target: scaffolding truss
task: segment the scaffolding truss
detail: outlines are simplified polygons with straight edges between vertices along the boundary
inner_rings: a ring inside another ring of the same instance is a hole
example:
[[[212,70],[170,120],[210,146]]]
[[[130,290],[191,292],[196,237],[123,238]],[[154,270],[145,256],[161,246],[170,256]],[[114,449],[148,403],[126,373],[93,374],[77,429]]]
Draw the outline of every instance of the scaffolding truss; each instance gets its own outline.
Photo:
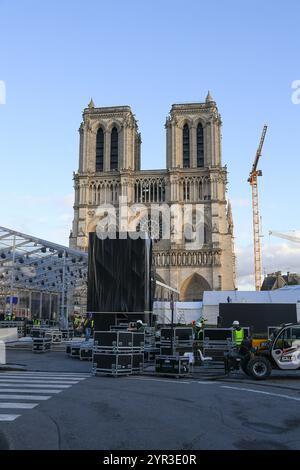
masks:
[[[88,255],[84,252],[76,250],[29,235],[0,226],[0,294],[9,296],[12,310],[13,297],[16,292],[24,290],[59,294],[60,298],[60,309],[62,316],[66,309],[66,300],[71,292],[86,286],[87,278]]]

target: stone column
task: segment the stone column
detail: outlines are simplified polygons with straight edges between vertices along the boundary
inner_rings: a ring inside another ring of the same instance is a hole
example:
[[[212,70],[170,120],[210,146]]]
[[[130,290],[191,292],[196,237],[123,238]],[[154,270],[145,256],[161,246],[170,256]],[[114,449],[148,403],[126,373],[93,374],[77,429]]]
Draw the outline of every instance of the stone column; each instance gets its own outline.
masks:
[[[172,167],[174,168],[178,165],[176,157],[177,152],[176,151],[176,125],[173,121],[171,128],[171,132],[172,148]]]
[[[83,198],[83,187],[82,180],[81,182],[80,180],[75,183],[75,205],[77,205],[82,204]]]
[[[130,130],[130,135],[131,133],[130,140],[130,151],[129,155],[130,155],[129,161],[129,165],[132,170],[134,169],[135,153],[135,131],[134,127],[131,127]]]
[[[215,156],[216,158],[215,151],[215,119],[212,119],[211,124],[211,165],[214,166],[215,166]]]
[[[79,170],[80,172],[84,171],[83,168],[84,150],[84,128],[82,123],[79,129]]]
[[[124,169],[128,169],[128,132],[128,128],[124,123],[123,130],[123,167]]]
[[[85,156],[87,164],[87,171],[94,172],[95,172],[96,162],[96,134],[90,126],[88,123],[85,134],[86,142],[86,149],[85,147],[86,156]]]
[[[87,145],[87,127],[88,126],[84,125],[83,130],[83,167],[83,172],[86,172],[88,168],[88,162]]]
[[[123,138],[124,131],[123,127],[122,127],[118,134],[118,166],[119,170],[124,169],[124,158],[123,160],[124,153],[123,149],[124,145],[124,136]]]
[[[221,165],[221,120],[218,118],[215,125],[216,127],[216,134],[215,139],[216,153],[215,164],[217,165]]]
[[[172,142],[171,137],[172,139],[172,134],[171,127],[169,123],[166,123],[165,127],[166,129],[166,168],[168,169],[172,168],[173,165],[171,151],[172,153]]]
[[[205,152],[204,159],[204,163],[206,167],[210,165],[211,165],[211,126],[209,122],[204,126],[204,154]]]

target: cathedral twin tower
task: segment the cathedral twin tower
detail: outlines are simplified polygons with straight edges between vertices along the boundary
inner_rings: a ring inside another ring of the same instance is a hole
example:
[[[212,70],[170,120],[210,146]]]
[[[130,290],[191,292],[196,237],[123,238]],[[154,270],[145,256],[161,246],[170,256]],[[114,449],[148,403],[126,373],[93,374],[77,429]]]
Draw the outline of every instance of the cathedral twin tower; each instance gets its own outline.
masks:
[[[205,103],[174,104],[166,121],[166,170],[141,170],[141,138],[136,120],[129,106],[108,107],[96,108],[92,100],[83,113],[83,121],[80,128],[79,170],[74,176],[75,196],[73,228],[70,237],[70,246],[86,250],[88,246],[88,233],[96,230],[97,222],[97,208],[100,204],[109,203],[118,206],[120,196],[127,196],[128,204],[141,203],[145,205],[160,204],[200,205],[204,214],[204,237],[202,246],[194,249],[183,235],[182,239],[160,239],[154,245],[154,261],[158,277],[164,282],[180,291],[180,301],[202,300],[203,290],[233,290],[235,286],[235,260],[233,248],[233,224],[230,205],[226,201],[227,172],[221,161],[221,119],[216,104],[208,92]],[[149,221],[141,221],[142,230],[152,230]]]

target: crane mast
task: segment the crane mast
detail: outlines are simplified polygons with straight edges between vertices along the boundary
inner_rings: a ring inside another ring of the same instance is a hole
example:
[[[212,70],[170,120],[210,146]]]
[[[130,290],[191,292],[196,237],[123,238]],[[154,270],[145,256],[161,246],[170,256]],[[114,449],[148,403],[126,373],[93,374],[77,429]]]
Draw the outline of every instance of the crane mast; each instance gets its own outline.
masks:
[[[253,165],[248,180],[251,186],[252,192],[252,200],[253,222],[253,229],[254,251],[254,258],[255,280],[255,288],[257,291],[261,289],[262,275],[261,250],[260,237],[260,227],[259,206],[258,183],[258,176],[262,176],[262,171],[257,169],[263,146],[267,129],[267,125],[264,125],[258,149],[257,150]]]

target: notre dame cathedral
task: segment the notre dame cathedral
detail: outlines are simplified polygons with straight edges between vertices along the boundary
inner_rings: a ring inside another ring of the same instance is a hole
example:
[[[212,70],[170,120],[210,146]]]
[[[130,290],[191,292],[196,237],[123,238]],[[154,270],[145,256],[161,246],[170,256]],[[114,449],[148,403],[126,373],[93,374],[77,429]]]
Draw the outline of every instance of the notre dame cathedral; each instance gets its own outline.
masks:
[[[235,290],[235,261],[233,241],[233,222],[230,204],[226,201],[227,171],[226,166],[222,166],[221,155],[221,118],[216,105],[209,92],[204,103],[173,104],[166,121],[166,170],[141,170],[141,138],[136,120],[129,106],[104,107],[96,108],[92,100],[84,111],[80,129],[79,168],[74,177],[75,195],[73,227],[70,236],[70,247],[88,250],[88,233],[96,230],[97,222],[97,207],[105,202],[118,206],[120,196],[126,196],[129,204],[141,203],[145,205],[158,204],[200,205],[203,210],[205,223],[203,244],[197,249],[191,248],[190,241],[183,235],[181,239],[156,239],[153,249],[154,262],[158,280],[175,288],[180,292],[180,301],[202,300],[204,290]]]

